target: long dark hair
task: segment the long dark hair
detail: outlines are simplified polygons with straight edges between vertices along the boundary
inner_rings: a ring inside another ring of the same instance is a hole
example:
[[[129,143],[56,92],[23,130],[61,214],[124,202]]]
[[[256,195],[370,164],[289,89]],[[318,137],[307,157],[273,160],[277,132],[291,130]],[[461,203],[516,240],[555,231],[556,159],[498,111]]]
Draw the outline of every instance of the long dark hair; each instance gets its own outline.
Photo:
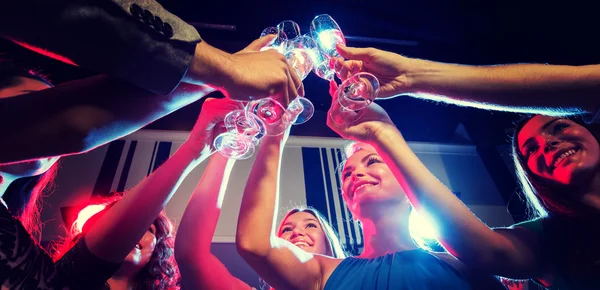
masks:
[[[519,149],[517,137],[522,128],[537,114],[523,118],[516,124],[512,140],[512,155],[515,167],[515,171],[528,207],[530,217],[534,218],[552,216],[558,216],[568,218],[581,218],[594,213],[593,209],[572,198],[572,194],[564,194],[564,190],[569,190],[568,186],[556,185],[548,185],[542,180],[530,171]],[[570,120],[580,125],[590,132],[600,144],[600,129],[594,126],[586,124],[580,116],[573,116],[571,117],[562,117],[565,119]]]
[[[135,289],[143,289],[164,290],[179,289],[180,274],[174,258],[174,242],[175,238],[172,223],[163,210],[161,212],[154,222],[156,229],[156,236],[157,240],[155,248],[151,258],[147,265],[138,274],[135,280],[139,281]]]
[[[174,243],[175,237],[172,222],[162,210],[153,223],[156,228],[156,244],[150,260],[142,270],[135,276],[136,285],[134,289],[170,290],[179,289],[180,275],[174,256]],[[70,231],[66,237],[54,245],[54,261],[60,259],[93,225],[103,213],[122,198],[122,193],[116,193],[109,197],[104,197],[98,200],[94,200],[90,205],[106,205],[104,209],[90,217],[84,225],[70,224]],[[81,227],[83,228],[82,232],[79,232]]]
[[[42,224],[40,218],[41,210],[43,206],[43,196],[48,194],[53,190],[54,180],[57,172],[58,162],[55,162],[45,173],[35,176],[19,178],[15,180],[10,184],[2,197],[11,213],[22,223],[25,228],[38,243],[41,239],[41,230]]]

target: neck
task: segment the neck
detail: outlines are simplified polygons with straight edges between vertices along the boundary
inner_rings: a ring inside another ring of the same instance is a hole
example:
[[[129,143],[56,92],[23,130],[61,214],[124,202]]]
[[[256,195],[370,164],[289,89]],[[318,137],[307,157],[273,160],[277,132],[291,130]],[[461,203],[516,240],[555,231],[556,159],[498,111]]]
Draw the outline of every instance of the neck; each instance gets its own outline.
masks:
[[[401,203],[392,205],[384,209],[379,204],[376,210],[369,210],[375,214],[361,219],[365,244],[364,249],[360,257],[363,258],[371,258],[380,256],[391,253],[416,249],[417,247],[413,241],[409,231],[409,211],[408,203]]]
[[[121,276],[112,276],[107,282],[109,285],[111,290],[130,290],[134,289],[134,283],[129,277]]]

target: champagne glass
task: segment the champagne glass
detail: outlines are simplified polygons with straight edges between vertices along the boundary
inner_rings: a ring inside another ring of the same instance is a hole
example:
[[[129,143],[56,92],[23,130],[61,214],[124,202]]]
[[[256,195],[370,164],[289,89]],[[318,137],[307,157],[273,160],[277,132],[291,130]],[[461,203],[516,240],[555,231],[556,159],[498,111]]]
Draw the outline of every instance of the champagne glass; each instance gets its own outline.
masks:
[[[339,124],[350,124],[360,116],[360,111],[370,105],[377,96],[379,89],[379,83],[377,78],[371,74],[362,72],[351,76],[340,85],[335,93],[337,105],[335,103],[330,113],[333,120]]]
[[[278,34],[277,38],[269,45],[284,55],[301,80],[304,80],[312,69],[312,57],[309,55],[317,48],[311,37],[305,35],[301,35],[299,26],[295,21],[287,20],[278,24],[277,27],[269,27],[263,30],[261,37],[268,34]],[[263,120],[267,127],[266,134],[271,135],[278,135],[284,132],[290,123],[296,125],[304,123],[310,119],[314,113],[314,105],[305,97],[297,96],[289,105],[287,110],[278,102],[271,98],[266,98],[269,100],[256,100],[248,103],[247,107],[247,111],[256,115]],[[288,39],[288,34],[291,39]]]
[[[301,80],[305,79],[313,68],[313,58],[314,50],[317,49],[314,40],[308,35],[303,35],[290,40],[288,39],[286,49],[284,54],[289,63],[294,69]]]
[[[341,57],[335,48],[337,43],[345,45],[345,38],[339,26],[332,17],[326,14],[322,14],[315,17],[311,23],[310,30],[311,37],[313,38],[318,50],[314,56],[314,71],[317,76],[329,81],[333,80],[336,72],[331,68],[331,64],[334,58]]]
[[[291,113],[292,119],[292,124],[297,125],[305,123],[314,115],[314,106],[310,100],[303,97],[299,96],[292,101],[291,101],[288,107],[288,111]]]
[[[287,41],[288,43],[285,55],[288,62],[294,69],[296,73],[301,80],[304,80],[313,68],[313,64],[311,54],[314,54],[314,50],[316,49],[316,45],[311,37],[307,35],[303,35]],[[314,114],[314,106],[310,100],[301,96],[297,96],[288,106],[288,110],[292,113],[293,119],[293,124],[296,125],[302,124],[308,121]]]
[[[366,72],[362,72],[351,76],[342,83],[336,92],[340,110],[337,115],[342,117],[341,119],[347,122],[350,117],[358,117],[357,112],[365,108],[375,100],[379,90],[379,82],[375,76]],[[341,57],[337,51],[336,45],[346,45],[345,39],[340,27],[332,17],[326,14],[322,14],[315,17],[311,23],[311,34],[323,56],[323,58],[321,66],[325,73],[332,74],[331,78],[333,79],[334,72],[331,65],[335,58]]]
[[[226,115],[224,122],[227,131],[217,136],[213,141],[213,145],[220,154],[228,158],[240,160],[249,158],[254,152],[260,138],[265,135],[265,124],[255,115],[242,110],[234,110]]]
[[[315,40],[319,48],[327,57],[332,58],[340,57],[340,56],[336,49],[336,44],[346,45],[345,39],[340,27],[334,19],[330,16],[326,14],[322,14],[315,17],[311,23],[311,34]]]
[[[280,102],[270,97],[259,99],[248,102],[246,106],[246,112],[250,115],[255,115],[260,119],[265,126],[265,134],[271,136],[276,136],[282,134],[292,122],[294,117]]]
[[[330,81],[334,80],[335,75],[335,71],[331,67],[332,59],[328,57],[319,49],[315,49],[312,55],[313,67],[313,72],[319,77],[325,80]]]
[[[266,51],[264,50],[274,49],[279,52],[282,53],[285,51],[285,47],[287,43],[287,35],[281,30],[276,27],[266,27],[261,33],[260,37],[264,37],[264,36],[272,34],[276,35],[276,36],[270,44],[260,49],[260,51]]]
[[[287,20],[280,22],[276,27],[277,29],[285,35],[287,40],[291,41],[297,37],[301,36],[300,29],[299,25],[295,22],[291,20]]]

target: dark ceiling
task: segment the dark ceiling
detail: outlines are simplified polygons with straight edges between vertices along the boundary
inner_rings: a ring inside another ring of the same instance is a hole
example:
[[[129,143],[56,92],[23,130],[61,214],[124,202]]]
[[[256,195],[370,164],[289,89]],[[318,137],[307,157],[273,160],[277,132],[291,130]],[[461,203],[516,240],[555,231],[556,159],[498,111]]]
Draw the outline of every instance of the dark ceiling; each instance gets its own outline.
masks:
[[[315,15],[326,13],[332,15],[342,27],[350,46],[372,46],[397,52],[409,56],[447,62],[470,64],[489,64],[523,62],[537,62],[563,64],[581,64],[600,63],[600,45],[597,40],[599,26],[594,5],[574,2],[526,1],[444,1],[427,0],[399,1],[249,1],[244,3],[233,1],[163,0],[162,4],[169,10],[197,27],[205,40],[217,47],[232,52],[237,51],[258,36],[263,28],[287,19],[295,20],[305,30]],[[491,112],[421,101],[405,96],[381,102],[409,141],[459,142],[454,133],[459,123],[463,124],[474,143],[478,145],[494,145],[506,143],[506,131],[519,116],[507,113]],[[335,136],[325,125],[325,112],[328,107],[327,83],[311,74],[305,81],[306,96],[312,100],[317,108],[314,120],[293,129],[292,135]],[[91,73],[36,56],[2,40],[0,51],[40,67],[57,83],[86,76]],[[200,102],[189,106],[148,126],[155,129],[189,130],[200,108]],[[207,23],[235,27],[231,30],[215,28]]]

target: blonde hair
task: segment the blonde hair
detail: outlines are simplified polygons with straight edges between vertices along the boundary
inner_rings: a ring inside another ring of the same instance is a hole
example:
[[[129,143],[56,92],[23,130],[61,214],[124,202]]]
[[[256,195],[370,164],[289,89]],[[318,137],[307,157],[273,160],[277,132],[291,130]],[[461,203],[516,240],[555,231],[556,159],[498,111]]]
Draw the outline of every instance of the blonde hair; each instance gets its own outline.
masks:
[[[296,207],[286,213],[281,222],[278,228],[277,232],[277,236],[280,236],[283,225],[287,218],[292,215],[299,212],[305,212],[310,214],[314,216],[318,221],[327,239],[328,243],[328,251],[330,252],[326,254],[335,258],[345,258],[348,256],[343,249],[342,245],[338,236],[336,232],[330,224],[321,213],[317,210],[311,207]]]

